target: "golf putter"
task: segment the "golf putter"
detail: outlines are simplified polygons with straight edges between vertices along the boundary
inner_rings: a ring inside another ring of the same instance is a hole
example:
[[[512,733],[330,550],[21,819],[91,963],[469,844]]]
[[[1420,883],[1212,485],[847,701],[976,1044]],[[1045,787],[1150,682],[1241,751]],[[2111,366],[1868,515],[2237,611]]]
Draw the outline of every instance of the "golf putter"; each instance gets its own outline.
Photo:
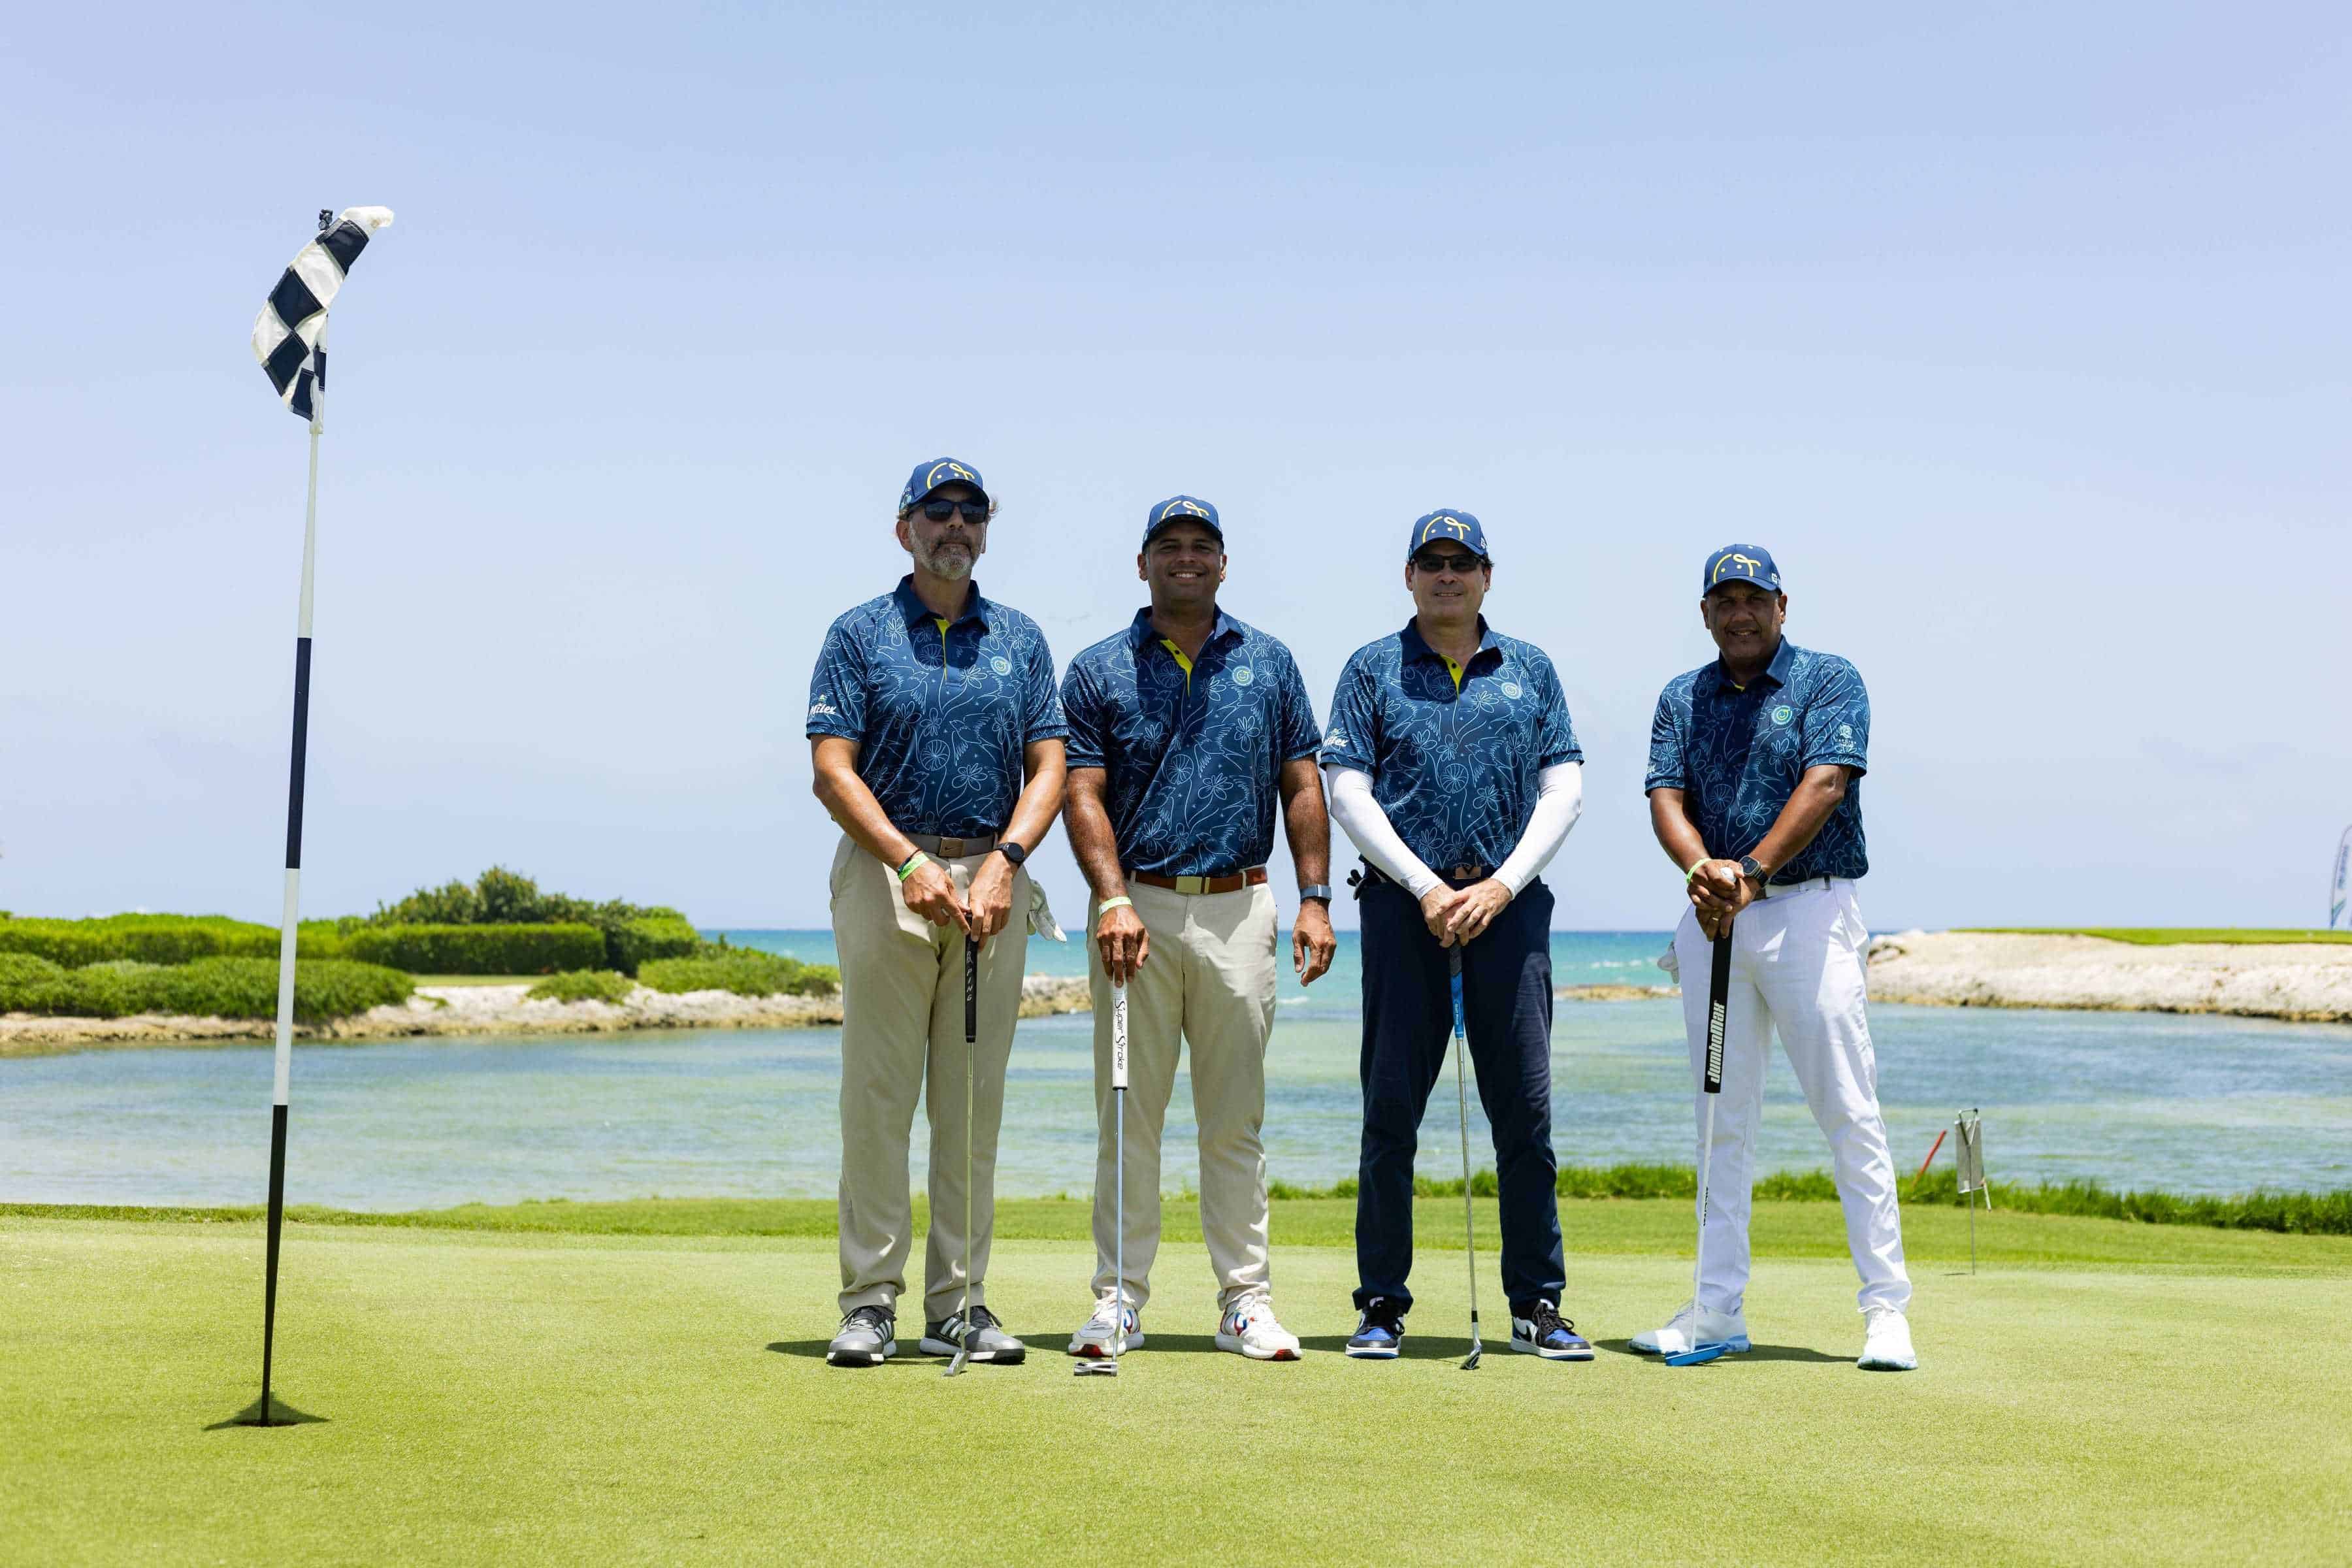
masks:
[[[1712,1136],[1719,1094],[1727,1029],[1732,930],[1727,922],[1712,945],[1707,1038],[1703,1085],[1706,1100],[1699,1176],[1698,1241],[1695,1252],[1690,1342],[1685,1351],[1664,1356],[1665,1365],[1677,1366],[1702,1364],[1721,1358],[1729,1347],[1724,1342],[1702,1343],[1697,1337],[1701,1312],[1699,1291],[1703,1263],[1704,1232],[1708,1208]]]
[[[958,1347],[942,1376],[955,1376],[965,1371],[969,1363],[971,1333],[972,1142],[974,1079],[973,1059],[976,1054],[977,1019],[978,946],[968,931],[964,942],[964,1031],[966,1049],[965,1141],[965,1215],[963,1235],[963,1288]]]
[[[1073,1369],[1076,1375],[1117,1376],[1119,1352],[1124,1350],[1125,1321],[1123,1257],[1124,1224],[1123,1185],[1124,1171],[1123,1150],[1124,1100],[1128,1086],[1128,1002],[1125,984],[1117,982],[1113,986],[1112,1040],[1112,1087],[1117,1107],[1115,1142],[1115,1224],[1118,1231],[1115,1245],[1115,1324],[1111,1355],[1098,1359],[1081,1358]]]
[[[1457,1106],[1460,1123],[1465,1218],[1465,1249],[1468,1260],[1471,1335],[1471,1351],[1461,1365],[1462,1370],[1477,1370],[1483,1355],[1477,1305],[1474,1211],[1472,1205],[1467,1135],[1464,1058],[1466,1031],[1463,994],[1462,949],[1458,942],[1447,949],[1457,1086]]]

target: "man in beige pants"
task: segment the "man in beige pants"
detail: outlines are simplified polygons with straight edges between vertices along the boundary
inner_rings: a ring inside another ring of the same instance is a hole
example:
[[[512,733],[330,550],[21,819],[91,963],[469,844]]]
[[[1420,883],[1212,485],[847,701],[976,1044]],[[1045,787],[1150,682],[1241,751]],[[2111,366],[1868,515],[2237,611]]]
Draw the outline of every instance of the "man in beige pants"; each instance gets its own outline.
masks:
[[[1297,664],[1282,643],[1220,612],[1215,600],[1227,566],[1221,523],[1213,505],[1181,495],[1150,509],[1137,568],[1152,598],[1129,626],[1077,656],[1064,684],[1069,727],[1069,837],[1088,884],[1099,1149],[1093,1227],[1098,1255],[1094,1312],[1070,1342],[1071,1354],[1096,1359],[1144,1344],[1139,1322],[1160,1237],[1160,1138],[1181,1045],[1189,1039],[1201,1160],[1201,1220],[1219,1291],[1218,1347],[1258,1360],[1297,1360],[1300,1348],[1272,1311],[1264,1149],[1264,1062],[1275,1009],[1276,908],[1265,874],[1278,799],[1302,889],[1293,943],[1296,972],[1309,984],[1328,967],[1335,947],[1328,917],[1328,825],[1315,761],[1319,734]],[[1127,988],[1129,1051],[1123,1253],[1118,1227],[1118,1105],[1108,1077],[1115,984]]]
[[[813,678],[806,731],[813,742],[815,794],[845,832],[829,879],[834,929],[843,981],[842,1168],[838,1202],[843,1323],[827,1353],[833,1365],[877,1365],[896,1352],[896,1312],[912,1239],[908,1162],[917,1098],[928,1104],[930,1156],[922,1352],[946,1356],[966,1348],[973,1363],[1015,1364],[1026,1352],[984,1306],[997,1138],[1024,966],[1030,886],[1021,863],[1051,826],[1065,783],[1064,727],[1047,642],[1030,618],[981,595],[971,575],[994,510],[976,470],[945,458],[916,468],[898,501],[896,532],[914,568],[894,591],[848,611],[831,626]],[[967,943],[979,944],[977,1050],[965,1042],[963,968]]]

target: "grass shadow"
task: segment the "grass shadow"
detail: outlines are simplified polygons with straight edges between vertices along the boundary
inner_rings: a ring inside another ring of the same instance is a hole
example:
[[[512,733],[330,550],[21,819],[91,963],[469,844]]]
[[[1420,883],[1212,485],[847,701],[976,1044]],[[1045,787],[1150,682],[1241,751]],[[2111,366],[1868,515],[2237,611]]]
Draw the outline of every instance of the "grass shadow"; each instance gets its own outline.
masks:
[[[326,1424],[330,1418],[300,1411],[273,1394],[268,1400],[268,1419],[263,1420],[263,1401],[258,1398],[236,1415],[206,1426],[203,1431],[216,1431],[238,1427],[264,1427],[272,1428],[310,1424]]]
[[[1397,1359],[1406,1361],[1460,1361],[1467,1356],[1470,1347],[1469,1340],[1407,1333]],[[1302,1336],[1301,1348],[1336,1352],[1344,1355],[1349,1336],[1343,1335]],[[1498,1348],[1502,1342],[1486,1341],[1486,1348],[1489,1352]]]
[[[1727,1361],[1796,1362],[1801,1363],[1853,1364],[1855,1357],[1824,1352],[1806,1347],[1778,1345],[1754,1344],[1749,1351],[1723,1358]]]

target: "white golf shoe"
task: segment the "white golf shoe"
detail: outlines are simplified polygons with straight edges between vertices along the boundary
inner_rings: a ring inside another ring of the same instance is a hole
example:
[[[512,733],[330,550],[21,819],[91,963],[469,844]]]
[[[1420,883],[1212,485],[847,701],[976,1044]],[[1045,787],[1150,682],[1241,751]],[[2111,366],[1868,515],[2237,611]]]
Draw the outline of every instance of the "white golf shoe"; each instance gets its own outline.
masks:
[[[1877,1307],[1865,1310],[1866,1331],[1865,1344],[1857,1364],[1861,1370],[1911,1371],[1918,1366],[1905,1311],[1892,1307]]]
[[[1273,1312],[1269,1300],[1261,1294],[1243,1297],[1222,1314],[1214,1342],[1218,1349],[1259,1361],[1295,1361],[1301,1358],[1301,1341],[1283,1328]]]
[[[1752,1348],[1742,1312],[1725,1313],[1713,1310],[1695,1310],[1695,1303],[1688,1300],[1678,1309],[1665,1326],[1634,1334],[1628,1346],[1637,1353],[1647,1355],[1672,1355],[1684,1353],[1699,1346],[1721,1343],[1731,1352],[1744,1352]]]
[[[1074,1334],[1068,1347],[1069,1355],[1085,1359],[1107,1359],[1143,1347],[1147,1340],[1139,1329],[1139,1317],[1133,1309],[1125,1310],[1125,1332],[1122,1340],[1118,1332],[1119,1310],[1112,1298],[1100,1300],[1093,1314]]]

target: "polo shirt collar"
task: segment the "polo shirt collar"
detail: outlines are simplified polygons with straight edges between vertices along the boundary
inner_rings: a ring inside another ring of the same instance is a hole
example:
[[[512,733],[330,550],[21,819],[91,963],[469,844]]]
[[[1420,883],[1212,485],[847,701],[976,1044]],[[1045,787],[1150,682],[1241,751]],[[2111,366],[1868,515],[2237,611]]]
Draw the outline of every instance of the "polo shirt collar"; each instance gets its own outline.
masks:
[[[1783,634],[1767,669],[1756,679],[1757,686],[1768,681],[1776,687],[1786,687],[1796,650],[1790,639]],[[1711,695],[1725,689],[1740,689],[1730,682],[1719,655],[1717,659],[1706,667],[1707,694]]]
[[[1147,605],[1139,610],[1129,626],[1128,636],[1131,650],[1139,652],[1147,646],[1160,640],[1153,626],[1151,607]],[[1241,627],[1221,608],[1203,648],[1204,655],[1209,648],[1222,646],[1228,638],[1237,641],[1242,637]]]
[[[916,593],[911,572],[901,579],[893,595],[903,617],[910,626],[925,621],[935,622],[939,618]],[[969,621],[986,626],[985,601],[981,595],[975,580],[970,580],[964,609],[951,620],[950,625],[961,625]]]
[[[1403,653],[1406,659],[1427,658],[1444,662],[1444,657],[1430,646],[1418,631],[1417,617],[1407,622],[1401,634]],[[1472,664],[1490,650],[1499,653],[1499,640],[1482,614],[1477,619],[1480,637],[1479,647],[1473,656]]]

